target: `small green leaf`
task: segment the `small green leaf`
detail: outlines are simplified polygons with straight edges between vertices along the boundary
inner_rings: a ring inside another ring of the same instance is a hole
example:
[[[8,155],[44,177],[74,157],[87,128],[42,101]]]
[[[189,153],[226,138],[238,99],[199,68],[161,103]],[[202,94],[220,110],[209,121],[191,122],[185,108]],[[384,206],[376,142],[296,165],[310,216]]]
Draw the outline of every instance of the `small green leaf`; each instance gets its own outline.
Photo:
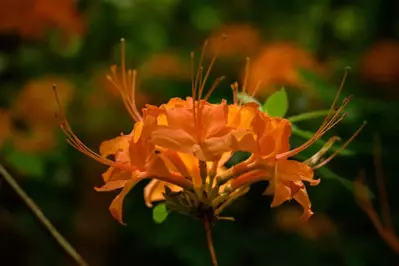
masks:
[[[243,101],[242,102],[243,104],[247,103],[254,102],[258,104],[259,105],[259,109],[262,111],[263,111],[262,109],[262,105],[258,100],[253,97],[248,95],[245,93],[240,93],[240,91],[237,95],[238,99]]]
[[[165,203],[161,203],[159,204],[153,208],[153,219],[156,223],[160,224],[165,221],[168,215],[168,211],[166,207]]]
[[[45,171],[45,159],[36,154],[23,153],[19,151],[15,150],[12,150],[6,157],[7,162],[11,165],[16,169],[28,175],[33,177],[40,178],[44,177]]]
[[[263,110],[269,114],[271,116],[284,117],[288,109],[288,98],[286,92],[284,88],[280,89],[282,90],[277,91],[270,96],[265,102],[263,106]]]

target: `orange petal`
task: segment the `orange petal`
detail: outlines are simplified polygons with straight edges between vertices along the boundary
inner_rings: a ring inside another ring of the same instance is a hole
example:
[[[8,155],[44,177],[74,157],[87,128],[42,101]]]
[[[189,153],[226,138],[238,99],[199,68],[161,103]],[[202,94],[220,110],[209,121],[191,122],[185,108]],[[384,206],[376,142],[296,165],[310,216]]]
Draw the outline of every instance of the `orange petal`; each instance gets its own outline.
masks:
[[[291,199],[292,198],[291,189],[282,182],[276,181],[274,185],[274,196],[273,200],[271,204],[271,207],[275,207],[280,205],[284,202]]]
[[[291,133],[291,125],[289,121],[282,118],[275,117],[271,118],[264,118],[259,120],[258,123],[264,123],[264,127],[259,128],[255,129],[258,130],[258,134],[259,151],[261,155],[268,157],[274,156],[282,152],[285,152],[289,150],[289,140]],[[262,131],[259,132],[259,130],[264,130]]]
[[[239,116],[240,106],[236,104],[230,104],[232,105],[228,105],[228,125],[231,126],[235,127],[235,125],[239,124],[240,120],[240,114]]]
[[[268,185],[266,189],[265,190],[262,195],[265,195],[270,196],[274,194],[275,188],[274,181],[272,180],[270,180]]]
[[[207,139],[200,145],[196,144],[193,147],[192,151],[197,158],[203,161],[216,161],[220,159],[223,154],[223,153],[228,152],[231,148],[231,134],[220,137],[215,137]]]
[[[109,140],[104,141],[101,143],[99,151],[100,151],[100,155],[104,157],[107,157],[116,153],[121,150],[126,150],[128,147],[129,140],[129,136],[127,136],[123,135]]]
[[[196,142],[194,138],[189,134],[185,131],[181,129],[175,129],[165,126],[158,126],[152,133],[151,139],[155,144],[160,146],[166,148],[179,152],[188,153],[192,153],[192,147]]]
[[[150,157],[146,163],[145,167],[149,175],[153,175],[161,177],[167,177],[171,175],[170,171],[166,165],[167,164],[163,161],[161,157],[156,154],[152,154],[152,156]]]
[[[258,113],[259,112],[259,108],[258,104],[254,103],[247,103],[240,107],[237,105],[229,105],[228,121],[228,125],[234,128],[239,129],[250,129],[253,120]]]
[[[111,191],[114,190],[124,187],[128,181],[129,180],[111,180],[113,181],[106,182],[103,186],[99,187],[95,187],[94,189],[99,192]]]
[[[133,135],[133,141],[134,143],[138,142],[139,139],[142,133],[144,124],[141,122],[137,122],[134,124]]]
[[[141,141],[141,139],[137,142],[130,142],[129,149],[129,160],[131,164],[137,167],[141,170],[144,171],[145,169],[145,165],[148,160],[148,157],[152,155],[156,146],[151,143],[143,141]]]
[[[179,155],[183,162],[189,172],[189,177],[191,177],[194,187],[198,187],[202,185],[202,179],[200,175],[199,166],[199,161],[195,156],[191,154],[179,153]]]
[[[251,131],[245,130],[236,130],[232,132],[231,137],[232,135],[231,142],[231,149],[235,150],[236,151],[246,151],[250,152],[254,154],[258,154],[258,145],[256,137]]]
[[[165,198],[163,194],[165,191],[165,186],[168,186],[172,191],[177,192],[182,190],[182,188],[178,186],[165,182],[155,179],[154,179],[149,182],[144,189],[144,198],[146,206],[150,208],[153,207],[152,202],[165,200]]]
[[[177,97],[173,98],[171,98],[166,105],[163,106],[166,108],[166,109],[180,107],[188,107],[188,103],[187,101]]]
[[[96,186],[95,189],[97,191],[108,191],[117,189],[123,187],[125,183],[131,179],[136,177],[139,173],[138,171],[132,172],[122,171],[113,167],[109,167],[106,172],[103,173],[102,176],[105,183],[103,186],[98,188]]]
[[[297,161],[291,160],[278,160],[276,166],[275,173],[277,179],[287,181],[306,181],[308,182],[312,185],[316,185],[321,181],[319,180],[315,180],[313,179],[314,175],[313,169],[309,166],[303,163]]]
[[[293,198],[303,207],[304,211],[302,217],[302,219],[307,220],[313,215],[313,212],[311,210],[311,203],[307,192],[305,187],[303,187],[297,191],[294,195]]]
[[[233,152],[231,151],[227,151],[229,152],[224,152],[221,157],[221,158],[218,163],[218,169],[224,167],[225,164],[229,161],[233,154]]]
[[[109,207],[109,209],[113,217],[120,223],[124,225],[126,224],[123,221],[122,215],[123,207],[123,202],[125,197],[129,192],[136,184],[138,181],[137,179],[133,179],[126,182],[126,183],[122,190],[114,199]]]
[[[183,131],[187,134],[191,136],[191,138],[195,138],[198,134],[196,126],[194,122],[194,118],[193,113],[191,108],[186,107],[182,108],[174,108],[166,109],[166,117],[168,126],[176,130],[179,129]]]
[[[228,109],[225,99],[219,104],[214,104],[204,103],[204,107],[202,112],[201,123],[202,130],[205,132],[205,139],[215,137],[219,137],[226,134],[228,131],[228,129],[226,133],[228,118]]]

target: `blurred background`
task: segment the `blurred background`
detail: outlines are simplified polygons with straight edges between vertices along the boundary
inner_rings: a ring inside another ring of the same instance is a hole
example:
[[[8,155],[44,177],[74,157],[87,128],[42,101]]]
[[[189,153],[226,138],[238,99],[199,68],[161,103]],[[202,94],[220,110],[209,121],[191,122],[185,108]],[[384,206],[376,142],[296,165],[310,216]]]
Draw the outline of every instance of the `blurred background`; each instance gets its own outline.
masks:
[[[387,205],[379,197],[377,182],[383,174],[394,226],[399,224],[399,209],[397,157],[399,125],[399,2],[384,0],[320,0],[298,1],[226,0],[211,1],[147,0],[0,0],[0,160],[59,230],[91,265],[211,265],[202,223],[174,213],[161,225],[152,220],[152,210],[144,205],[142,189],[146,182],[139,184],[125,199],[124,219],[128,226],[119,225],[110,215],[107,207],[117,192],[99,193],[92,188],[102,184],[101,174],[106,168],[69,147],[54,118],[55,102],[51,87],[55,83],[71,124],[77,134],[90,147],[97,150],[101,141],[131,130],[132,122],[117,93],[110,87],[105,78],[110,66],[120,62],[120,37],[126,38],[127,65],[138,70],[138,105],[163,103],[171,97],[184,97],[191,93],[190,68],[190,52],[194,51],[198,59],[204,39],[210,39],[205,56],[207,63],[220,45],[222,33],[228,36],[211,75],[213,79],[224,74],[227,78],[214,93],[212,100],[231,99],[230,83],[243,80],[246,56],[251,58],[249,81],[252,87],[260,79],[264,80],[256,98],[261,101],[282,86],[286,88],[290,104],[288,116],[329,108],[347,65],[352,68],[342,94],[355,96],[348,108],[348,117],[328,134],[337,134],[345,140],[367,119],[368,125],[349,147],[349,151],[333,160],[328,166],[315,173],[321,180],[320,186],[308,188],[315,214],[307,224],[299,222],[300,209],[294,201],[270,210],[271,197],[261,196],[266,184],[258,184],[227,210],[227,214],[235,217],[237,222],[219,221],[214,228],[215,247],[221,265],[397,265],[399,244],[392,228],[377,230],[355,199],[353,182],[361,173],[374,196],[365,208],[370,212],[372,203],[377,213]],[[64,252],[5,181],[0,177],[0,265],[76,265]],[[293,147],[306,141],[306,133],[315,132],[323,119],[319,118],[296,125],[304,131],[291,137]],[[300,156],[308,156],[321,147],[317,145]],[[374,147],[380,147],[383,155],[378,156]],[[380,138],[380,145],[374,146],[377,134]]]

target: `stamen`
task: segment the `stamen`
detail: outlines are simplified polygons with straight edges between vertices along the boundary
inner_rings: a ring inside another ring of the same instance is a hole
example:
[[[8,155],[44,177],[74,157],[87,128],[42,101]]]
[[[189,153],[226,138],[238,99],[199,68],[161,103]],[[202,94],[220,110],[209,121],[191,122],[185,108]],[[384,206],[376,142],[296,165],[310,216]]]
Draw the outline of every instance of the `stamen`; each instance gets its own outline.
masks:
[[[121,60],[122,76],[122,81],[124,86],[127,87],[126,78],[126,72],[125,55],[125,39],[123,38],[121,38]]]
[[[117,68],[115,65],[111,67],[111,75],[106,76],[108,80],[117,90],[120,94],[122,98],[123,102],[125,106],[132,118],[136,121],[142,121],[142,117],[137,109],[135,98],[136,82],[137,70],[130,70],[126,71],[125,52],[125,41],[122,37],[121,42],[121,76],[122,80],[119,79],[117,72]]]
[[[190,55],[190,66],[191,72],[192,90],[192,102],[193,100],[192,106],[193,104],[192,108],[194,124],[196,123],[196,114],[195,110],[196,110],[195,106],[196,96],[196,88],[194,76],[194,52],[191,52]]]
[[[121,170],[131,172],[135,170],[127,164],[118,163],[111,160],[105,158],[96,153],[90,149],[82,142],[80,140],[74,133],[71,128],[66,118],[56,89],[56,85],[54,83],[53,89],[55,96],[56,102],[58,106],[58,113],[56,113],[56,117],[58,118],[60,126],[63,131],[67,137],[67,141],[70,145],[84,154],[101,163]]]
[[[225,79],[225,76],[220,76],[222,77],[217,78],[214,82],[204,98],[205,101],[207,101],[215,89],[220,83],[222,81]]]
[[[210,63],[201,85],[199,89],[199,100],[201,99],[204,88],[207,80],[209,76],[214,64],[222,49],[224,42],[224,41],[226,38],[226,36],[224,35],[222,35],[222,42],[220,46],[219,46]]]
[[[243,86],[242,87],[242,94],[244,95],[246,92],[248,83],[249,75],[250,62],[250,58],[248,57],[247,56],[246,61],[245,70]]]
[[[346,68],[345,73],[337,93],[331,106],[329,111],[322,124],[312,137],[306,142],[300,146],[290,151],[280,154],[276,155],[277,160],[290,157],[304,150],[313,144],[325,134],[329,130],[334,126],[340,122],[346,115],[345,114],[338,118],[339,114],[343,111],[344,107],[350,102],[351,97],[347,97],[343,102],[341,106],[336,110],[336,103],[342,90],[348,74],[349,68]]]
[[[236,82],[232,84],[231,83],[231,87],[233,94],[233,102],[234,104],[238,104],[238,83]]]
[[[363,123],[351,137],[337,150],[329,157],[322,162],[317,165],[313,167],[313,169],[317,169],[325,165],[330,161],[338,154],[344,149],[348,146],[348,145],[361,131],[365,126],[367,123],[365,120]]]
[[[253,91],[252,92],[250,96],[253,97],[255,96],[259,89],[261,85],[262,81],[260,80],[258,80],[255,86]]]
[[[312,165],[316,164],[327,151],[333,146],[336,141],[340,141],[341,139],[337,136],[333,136],[326,142],[320,150],[311,157],[303,162],[308,165]]]
[[[342,91],[348,75],[350,70],[350,67],[346,67],[345,70],[344,75],[342,79],[337,93],[331,106],[329,114],[326,116],[328,117],[334,108]]]
[[[202,92],[200,94],[200,89],[202,85],[202,81],[203,73],[204,69],[203,66],[200,66],[198,72],[199,76],[198,74],[199,79],[197,95],[197,99],[195,99],[199,102],[201,100],[201,96]]]
[[[132,73],[131,88],[131,97],[132,107],[135,114],[139,121],[142,121],[143,119],[140,114],[137,108],[136,103],[136,92],[135,94],[136,89],[137,71],[138,70],[134,70],[130,73]]]
[[[195,99],[196,91],[194,90],[196,90],[195,86],[194,73],[194,52],[191,52],[190,55],[190,70],[192,86],[192,95],[194,101]]]
[[[200,57],[200,59],[198,65],[198,69],[196,77],[194,86],[195,90],[195,94],[193,96],[193,100],[194,100],[198,99],[197,94],[198,85],[201,81],[200,77],[202,66],[203,60],[207,45],[208,45],[208,40],[205,40],[205,41],[203,45],[202,50]]]

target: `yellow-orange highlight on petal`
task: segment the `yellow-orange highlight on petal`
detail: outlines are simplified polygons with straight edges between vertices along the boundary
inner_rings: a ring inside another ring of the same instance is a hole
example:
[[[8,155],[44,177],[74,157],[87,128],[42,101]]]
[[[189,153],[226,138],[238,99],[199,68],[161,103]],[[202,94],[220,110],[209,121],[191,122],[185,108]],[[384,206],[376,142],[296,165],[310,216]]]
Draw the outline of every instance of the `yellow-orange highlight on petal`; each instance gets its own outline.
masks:
[[[148,207],[152,208],[152,202],[155,202],[165,200],[164,194],[165,192],[165,186],[168,186],[171,190],[172,191],[177,192],[182,190],[184,189],[180,187],[175,185],[155,179],[153,179],[148,183],[144,189],[144,197],[145,203]]]

